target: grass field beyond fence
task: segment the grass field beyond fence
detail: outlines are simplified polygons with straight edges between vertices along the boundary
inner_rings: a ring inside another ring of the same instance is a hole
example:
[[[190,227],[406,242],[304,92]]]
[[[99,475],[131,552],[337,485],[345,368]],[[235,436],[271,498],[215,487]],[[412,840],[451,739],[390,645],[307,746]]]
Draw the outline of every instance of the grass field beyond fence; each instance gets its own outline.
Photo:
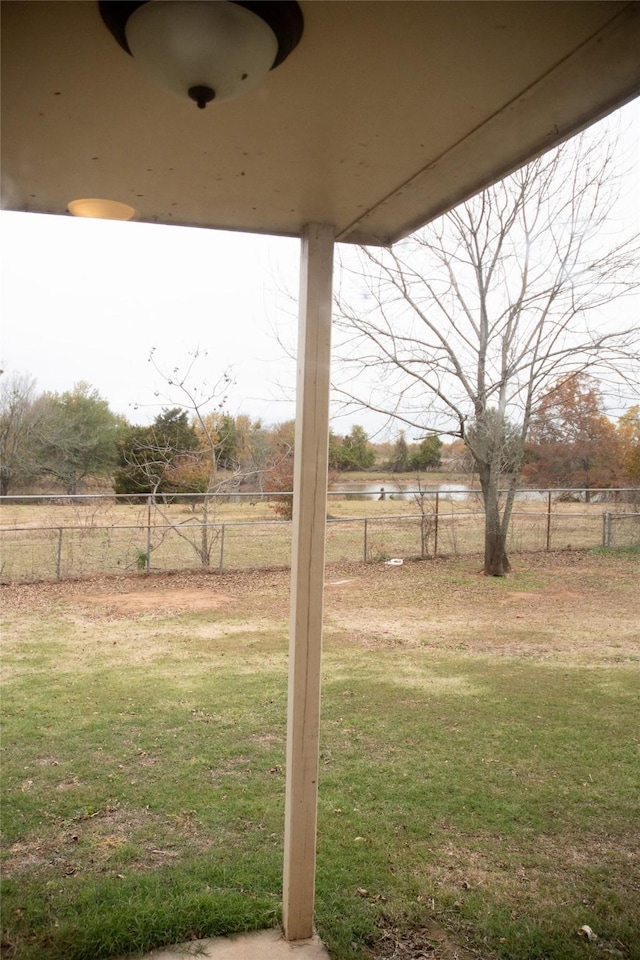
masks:
[[[268,496],[249,495],[233,498],[226,495],[208,498],[207,505],[184,498],[171,503],[159,502],[131,504],[107,496],[54,498],[0,498],[0,582],[13,582],[139,572],[208,569],[222,571],[286,566],[290,563],[292,523],[280,520]],[[467,490],[462,491],[385,494],[385,500],[363,499],[363,494],[330,492],[327,504],[327,558],[329,562],[373,561],[481,554],[484,546],[484,515],[480,493]],[[587,501],[585,491],[522,491],[513,511],[507,549],[512,553],[589,548],[604,544],[611,546],[640,546],[640,527],[635,504],[640,490],[590,491]]]
[[[479,577],[474,561],[329,566],[327,572],[318,841],[317,926],[334,960],[423,957],[495,960],[586,960],[611,956],[640,959],[639,787],[640,715],[639,561],[637,556],[575,551],[521,558],[508,581]],[[106,960],[182,940],[279,924],[281,895],[287,654],[288,573],[268,571],[213,576],[202,573],[4,586],[3,593],[3,955],[12,960]],[[584,924],[599,938],[591,944],[578,934]]]

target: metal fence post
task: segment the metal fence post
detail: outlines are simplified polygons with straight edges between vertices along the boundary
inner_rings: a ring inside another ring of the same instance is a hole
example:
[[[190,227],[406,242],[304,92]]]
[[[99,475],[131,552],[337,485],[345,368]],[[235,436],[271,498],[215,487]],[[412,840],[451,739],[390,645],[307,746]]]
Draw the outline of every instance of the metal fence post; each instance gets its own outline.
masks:
[[[550,489],[548,492],[547,514],[546,531],[546,551],[550,552],[551,530],[551,519],[552,515],[551,511],[552,507],[552,495]]]
[[[208,517],[208,503],[206,494],[203,500],[203,513],[201,527],[201,543],[200,554],[201,564],[204,568],[209,566],[210,549],[209,544]]]
[[[607,517],[607,542],[606,544],[610,549],[613,545],[613,514],[608,512]]]
[[[221,524],[220,541],[220,552],[219,569],[219,573],[222,573],[224,568],[224,551],[225,529],[225,525],[224,523]]]
[[[146,572],[148,573],[150,570],[151,546],[151,514],[152,498],[150,495],[147,499],[147,534],[146,557]]]
[[[59,582],[61,579],[61,561],[62,549],[63,529],[61,526],[58,530],[58,542],[57,546],[56,569],[56,577]]]
[[[367,561],[368,545],[368,523],[367,518],[364,518],[363,525],[364,523],[363,546],[363,560],[366,564]]]
[[[436,491],[435,498],[435,509],[434,532],[434,539],[433,556],[435,560],[438,552],[438,538],[439,516],[439,491]]]

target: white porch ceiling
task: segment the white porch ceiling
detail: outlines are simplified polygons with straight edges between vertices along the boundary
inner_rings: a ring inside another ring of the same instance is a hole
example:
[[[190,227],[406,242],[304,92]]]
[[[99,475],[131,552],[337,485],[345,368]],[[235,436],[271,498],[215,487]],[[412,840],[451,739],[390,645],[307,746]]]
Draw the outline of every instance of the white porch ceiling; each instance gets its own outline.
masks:
[[[5,209],[63,214],[70,199],[103,196],[133,205],[138,220],[297,236],[306,222],[334,224],[339,240],[390,244],[549,147],[640,93],[640,5],[636,2],[434,2],[430,0],[301,0],[306,29],[298,47],[252,95],[200,109],[153,86],[105,29],[93,0],[62,2],[6,0],[2,4],[2,204]]]

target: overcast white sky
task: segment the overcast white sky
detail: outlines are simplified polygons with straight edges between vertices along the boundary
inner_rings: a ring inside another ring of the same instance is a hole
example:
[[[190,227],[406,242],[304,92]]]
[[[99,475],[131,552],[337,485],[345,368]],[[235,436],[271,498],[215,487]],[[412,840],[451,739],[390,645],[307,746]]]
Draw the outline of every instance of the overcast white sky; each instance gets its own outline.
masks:
[[[295,364],[287,358],[274,333],[276,326],[289,343],[295,343],[295,307],[283,290],[297,294],[299,243],[294,240],[136,223],[121,223],[4,212],[0,213],[2,338],[0,345],[1,366],[5,371],[27,373],[36,378],[38,390],[64,391],[85,379],[108,400],[113,410],[144,423],[159,411],[154,393],[162,385],[147,357],[153,346],[161,366],[183,365],[196,347],[208,353],[206,363],[199,363],[195,380],[213,380],[229,365],[237,382],[229,395],[228,409],[271,423],[294,417],[294,402],[284,400],[280,384],[292,386]],[[626,151],[633,161],[629,188],[640,211],[640,100],[622,109]],[[335,424],[339,433],[358,421],[371,433],[382,420],[360,414]]]
[[[37,379],[38,390],[64,391],[85,379],[108,400],[112,408],[134,420],[146,420],[158,413],[154,392],[163,383],[147,360],[152,346],[163,369],[187,363],[189,353],[197,348],[209,354],[194,370],[194,380],[215,380],[230,365],[238,384],[230,392],[229,409],[273,422],[294,416],[293,405],[276,399],[281,396],[277,381],[291,382],[294,373],[272,331],[275,325],[295,337],[295,306],[279,290],[297,291],[299,243],[294,240],[186,228],[3,212],[0,216],[2,232],[2,366],[7,371],[27,372]]]

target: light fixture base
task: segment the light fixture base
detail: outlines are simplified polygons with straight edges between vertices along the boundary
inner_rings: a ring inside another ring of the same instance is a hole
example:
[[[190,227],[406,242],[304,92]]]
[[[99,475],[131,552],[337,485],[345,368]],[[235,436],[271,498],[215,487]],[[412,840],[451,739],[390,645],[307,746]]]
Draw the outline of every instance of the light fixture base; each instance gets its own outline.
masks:
[[[211,102],[215,97],[215,93],[209,86],[196,85],[188,89],[188,96],[197,103],[198,108],[203,109],[206,107],[207,103]]]

